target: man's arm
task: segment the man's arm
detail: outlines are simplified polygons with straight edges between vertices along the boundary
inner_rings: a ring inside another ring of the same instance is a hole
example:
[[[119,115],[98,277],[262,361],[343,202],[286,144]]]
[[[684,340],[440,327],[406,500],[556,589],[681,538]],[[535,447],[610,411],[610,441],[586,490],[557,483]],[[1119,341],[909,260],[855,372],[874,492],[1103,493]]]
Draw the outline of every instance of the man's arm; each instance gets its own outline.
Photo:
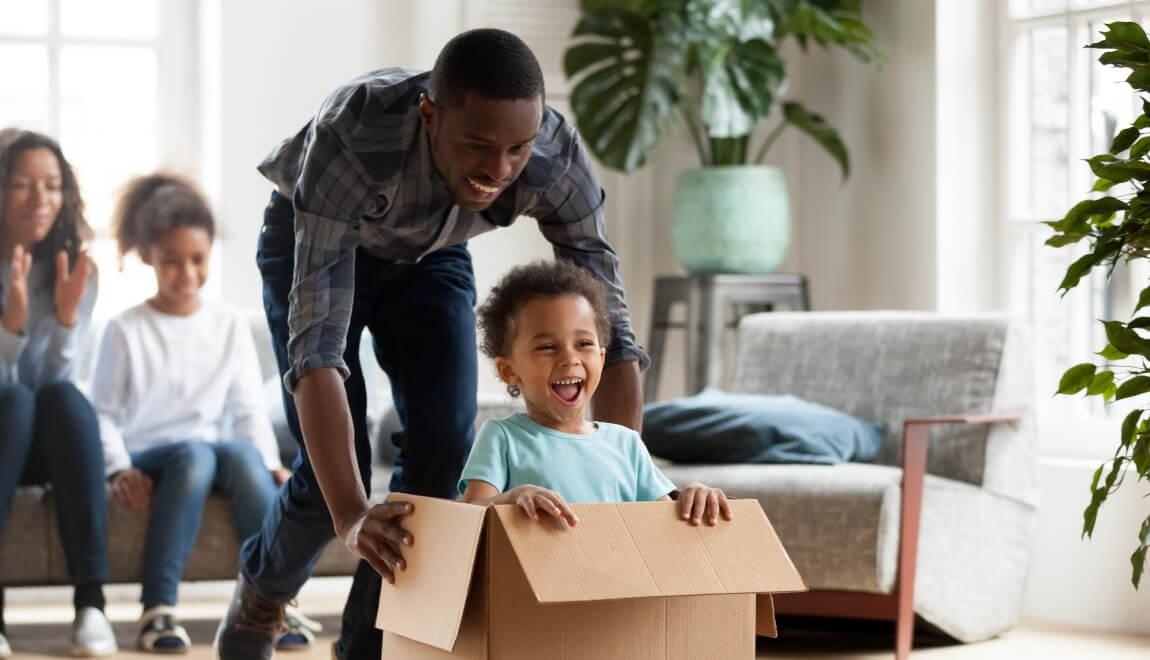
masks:
[[[541,232],[553,246],[556,257],[566,259],[587,270],[602,284],[609,309],[612,330],[600,387],[593,400],[594,419],[625,425],[637,431],[641,428],[643,398],[640,374],[650,359],[636,341],[625,299],[618,258],[607,240],[603,210],[604,193],[594,172],[593,165],[584,153],[577,137],[572,134],[567,144],[570,163],[556,183],[544,192],[536,207],[528,212],[537,219]]]
[[[592,401],[594,419],[626,426],[641,433],[643,396],[640,371],[638,361],[626,360],[613,363],[604,368],[598,389]]]
[[[355,250],[358,244],[358,223],[364,215],[371,182],[359,162],[334,131],[313,125],[294,194],[295,230],[294,279],[290,297],[288,354],[291,366],[284,380],[296,403],[305,449],[332,519],[334,530],[351,552],[369,562],[389,583],[395,580],[395,571],[404,568],[400,547],[414,540],[400,525],[400,518],[413,510],[411,503],[388,503],[370,508],[356,456],[352,419],[343,381],[348,372],[343,356],[354,299]]]

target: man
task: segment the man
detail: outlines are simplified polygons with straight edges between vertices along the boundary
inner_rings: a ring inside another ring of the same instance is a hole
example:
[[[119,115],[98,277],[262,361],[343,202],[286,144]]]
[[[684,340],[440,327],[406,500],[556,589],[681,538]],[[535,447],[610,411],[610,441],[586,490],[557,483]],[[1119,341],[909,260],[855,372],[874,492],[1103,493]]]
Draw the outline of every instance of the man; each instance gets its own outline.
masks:
[[[334,531],[360,561],[345,609],[336,655],[342,658],[380,658],[380,632],[373,627],[381,577],[391,582],[404,569],[401,546],[415,542],[400,524],[413,508],[396,502],[369,507],[371,452],[365,421],[365,390],[357,350],[363,329],[370,330],[377,359],[389,377],[404,432],[390,490],[452,499],[471,445],[476,407],[475,285],[466,240],[525,215],[533,216],[558,255],[590,270],[605,285],[611,309],[612,339],[595,411],[597,418],[638,428],[641,412],[640,369],[648,358],[634,340],[615,255],[604,237],[602,192],[573,127],[544,103],[543,73],[527,45],[510,33],[485,28],[460,34],[443,47],[430,74],[390,69],[369,73],[334,91],[305,129],[278,146],[259,168],[277,187],[265,212],[258,257],[264,284],[265,307],[286,389],[284,404],[302,453],[259,533],[244,545],[236,594],[218,630],[216,644],[221,658],[269,658],[285,604],[298,592]]]

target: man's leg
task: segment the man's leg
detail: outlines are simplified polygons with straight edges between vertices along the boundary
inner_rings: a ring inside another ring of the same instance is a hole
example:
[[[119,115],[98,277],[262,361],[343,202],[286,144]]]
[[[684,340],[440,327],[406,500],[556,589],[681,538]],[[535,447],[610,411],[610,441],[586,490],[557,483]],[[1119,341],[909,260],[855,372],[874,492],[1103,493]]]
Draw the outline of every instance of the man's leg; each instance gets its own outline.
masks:
[[[461,470],[471,446],[474,429],[477,377],[474,305],[476,296],[470,256],[464,245],[442,249],[414,265],[397,271],[395,276],[385,280],[379,294],[376,313],[369,325],[375,341],[376,353],[391,382],[394,399],[404,430],[397,467],[391,482],[391,491],[454,499]],[[380,633],[374,626],[381,582],[380,576],[368,565],[361,561],[345,608],[338,651],[343,660],[380,657]]]
[[[306,581],[321,553],[334,536],[332,521],[307,455],[293,398],[284,389],[283,402],[289,427],[299,446],[299,454],[293,466],[293,475],[280,491],[265,515],[260,530],[245,543],[241,552],[241,573],[260,595],[271,602],[284,603],[291,599]],[[294,269],[294,228],[291,201],[274,193],[265,215],[265,222],[260,234],[257,260],[263,280],[265,309],[281,378],[290,367],[287,351],[289,301]],[[356,445],[366,444],[365,397],[357,350],[363,324],[353,312],[345,358],[351,371],[346,386],[357,438]],[[360,305],[357,293],[356,308]]]
[[[299,447],[291,478],[284,485],[265,514],[260,529],[243,544],[240,557],[241,577],[236,594],[217,632],[216,647],[221,658],[270,658],[272,641],[283,618],[283,605],[293,598],[308,578],[324,549],[334,536],[333,524],[306,451],[293,398],[284,390],[283,401],[289,427]],[[290,367],[287,350],[289,299],[294,270],[294,212],[290,200],[273,192],[259,240],[257,259],[263,281],[264,305],[281,379]],[[361,299],[369,301],[370,297],[359,293],[357,262],[357,290],[344,358],[351,373],[345,383],[356,437],[355,441],[361,471],[370,468],[370,452],[366,429],[366,401],[363,380],[358,359],[358,347],[365,320],[373,310],[362,310]]]

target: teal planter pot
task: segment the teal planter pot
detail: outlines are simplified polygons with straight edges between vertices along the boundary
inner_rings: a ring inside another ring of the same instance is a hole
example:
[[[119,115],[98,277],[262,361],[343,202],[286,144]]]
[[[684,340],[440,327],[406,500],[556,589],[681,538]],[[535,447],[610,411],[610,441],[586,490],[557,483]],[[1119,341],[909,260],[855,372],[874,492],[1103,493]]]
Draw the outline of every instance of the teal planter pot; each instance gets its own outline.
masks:
[[[744,273],[772,273],[780,266],[788,248],[790,236],[790,210],[785,175],[777,168],[753,165],[694,168],[683,171],[677,179],[674,214],[672,222],[672,239],[680,262],[691,274]]]

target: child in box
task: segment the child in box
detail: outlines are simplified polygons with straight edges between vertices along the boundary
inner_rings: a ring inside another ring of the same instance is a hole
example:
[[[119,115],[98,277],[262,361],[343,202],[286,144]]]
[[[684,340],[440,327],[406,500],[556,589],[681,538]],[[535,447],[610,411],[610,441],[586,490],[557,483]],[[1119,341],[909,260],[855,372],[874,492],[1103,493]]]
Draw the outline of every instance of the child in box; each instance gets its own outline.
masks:
[[[573,526],[579,522],[568,503],[670,500],[677,493],[682,517],[692,524],[713,524],[732,517],[724,492],[695,482],[679,493],[653,463],[638,433],[626,427],[585,419],[585,408],[598,386],[606,350],[601,338],[610,337],[609,317],[599,283],[583,269],[563,261],[541,261],[513,269],[497,286],[479,311],[484,353],[494,360],[498,374],[512,396],[523,395],[527,412],[484,423],[477,436],[459,485],[464,501],[479,504],[517,504],[534,521],[543,513]]]
[[[191,184],[177,177],[156,174],[135,179],[126,186],[114,219],[120,256],[135,251],[156,273],[157,293],[111,320],[102,338],[93,377],[92,398],[100,420],[106,467],[115,500],[135,510],[150,510],[145,547],[141,627],[137,645],[142,652],[187,653],[190,643],[174,611],[182,569],[196,542],[206,499],[215,488],[229,497],[237,538],[241,542],[257,531],[278,487],[291,475],[280,460],[271,424],[265,413],[256,349],[245,317],[237,310],[199,298],[199,291],[206,281],[215,223],[205,200]],[[306,647],[314,638],[298,617],[287,619],[292,626],[281,638],[281,647]]]

